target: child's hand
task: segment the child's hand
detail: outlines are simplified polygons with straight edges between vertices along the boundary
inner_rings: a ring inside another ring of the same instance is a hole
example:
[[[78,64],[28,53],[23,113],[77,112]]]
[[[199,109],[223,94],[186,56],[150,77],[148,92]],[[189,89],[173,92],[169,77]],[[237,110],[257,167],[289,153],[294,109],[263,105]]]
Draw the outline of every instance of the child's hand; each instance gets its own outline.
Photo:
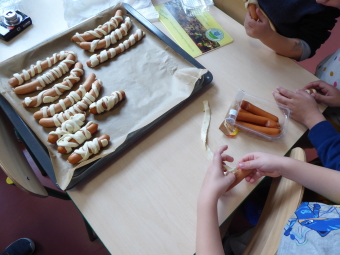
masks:
[[[322,114],[319,110],[316,102],[313,97],[306,92],[302,90],[297,90],[295,93],[289,90],[285,89],[281,87],[277,87],[278,92],[274,91],[273,94],[274,97],[277,102],[283,105],[291,110],[290,117],[295,120],[305,125],[310,129],[315,125],[320,122],[326,120]]]
[[[340,9],[340,0],[316,0],[317,3],[332,7],[334,7]]]
[[[320,80],[314,82],[312,82],[305,86],[304,89],[315,89],[322,94],[315,93],[311,94],[318,103],[323,103],[328,106],[333,107],[339,107],[340,105],[340,91],[335,87],[327,83]]]
[[[234,159],[230,156],[222,153],[229,147],[226,145],[219,148],[214,154],[212,163],[208,169],[201,189],[200,198],[204,197],[205,198],[211,201],[217,201],[221,195],[223,195],[231,184],[235,181],[235,175],[231,173],[224,175],[224,169],[223,165],[225,165],[224,161],[233,162]]]
[[[259,152],[250,153],[245,155],[238,163],[237,167],[241,169],[248,170],[254,169],[253,173],[245,178],[247,182],[253,183],[263,176],[278,177],[282,175],[280,171],[280,163],[283,157],[271,154]]]
[[[248,36],[261,40],[263,39],[267,39],[270,34],[274,32],[270,26],[270,23],[268,19],[262,12],[258,7],[256,10],[257,16],[258,14],[259,20],[257,21],[253,20],[251,17],[249,12],[247,12],[244,24],[245,29]]]

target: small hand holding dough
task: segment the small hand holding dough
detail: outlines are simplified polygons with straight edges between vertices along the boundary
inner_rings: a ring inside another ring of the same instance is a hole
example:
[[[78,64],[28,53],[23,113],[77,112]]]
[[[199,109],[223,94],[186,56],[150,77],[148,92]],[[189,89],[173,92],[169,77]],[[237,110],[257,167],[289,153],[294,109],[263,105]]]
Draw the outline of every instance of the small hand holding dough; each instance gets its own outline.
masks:
[[[123,99],[125,98],[125,92],[123,91],[114,91],[110,96],[106,96],[102,98],[96,102],[92,103],[89,107],[89,109],[90,113],[95,114],[99,114],[105,111],[109,111],[110,110],[119,102]]]
[[[85,118],[86,116],[83,114],[77,114],[75,115],[70,117],[70,119],[62,123],[61,127],[59,127],[54,131],[50,132],[48,138],[48,142],[53,144],[56,143],[59,138],[66,134],[73,133],[74,133],[80,129],[83,124],[84,126]]]
[[[108,145],[110,138],[111,137],[107,135],[103,135],[98,138],[96,138],[91,141],[86,142],[82,147],[76,150],[68,157],[68,161],[69,163],[74,164],[82,162],[88,159],[91,155],[99,153],[101,147],[104,147]]]

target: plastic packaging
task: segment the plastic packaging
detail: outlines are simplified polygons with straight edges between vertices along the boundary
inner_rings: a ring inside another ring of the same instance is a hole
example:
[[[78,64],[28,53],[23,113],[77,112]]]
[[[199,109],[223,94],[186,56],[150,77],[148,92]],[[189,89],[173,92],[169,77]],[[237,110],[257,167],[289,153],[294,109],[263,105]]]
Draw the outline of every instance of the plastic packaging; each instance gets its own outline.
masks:
[[[190,17],[198,16],[203,12],[209,11],[209,7],[210,5],[214,5],[214,2],[211,0],[180,0],[180,1],[182,5],[183,9],[187,16],[192,16]]]
[[[250,135],[260,137],[272,141],[277,140],[283,137],[288,127],[290,114],[290,109],[281,105],[274,103],[258,97],[253,96],[249,94],[242,90],[239,90],[234,100],[228,110],[228,114],[225,121],[230,126],[236,127],[241,130],[242,133],[246,133]],[[281,131],[278,135],[274,136],[268,135],[254,130],[239,124],[236,120],[238,113],[241,107],[240,106],[243,100],[247,101],[256,106],[278,117]]]

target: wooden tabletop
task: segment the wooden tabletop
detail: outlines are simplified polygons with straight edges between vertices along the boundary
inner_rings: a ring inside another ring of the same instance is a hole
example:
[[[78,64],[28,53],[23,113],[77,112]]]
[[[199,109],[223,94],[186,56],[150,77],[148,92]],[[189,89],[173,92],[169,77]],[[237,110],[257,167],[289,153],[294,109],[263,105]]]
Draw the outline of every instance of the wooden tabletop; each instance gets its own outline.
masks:
[[[208,144],[213,151],[223,144],[229,144],[228,153],[237,160],[244,154],[254,151],[261,151],[284,155],[307,129],[292,120],[282,142],[270,142],[256,139],[241,133],[234,139],[226,137],[218,128],[238,90],[242,89],[252,95],[274,102],[272,92],[277,85],[292,89],[299,88],[317,78],[291,60],[277,55],[257,40],[248,37],[241,25],[215,7],[210,7],[210,13],[231,36],[234,42],[197,58],[200,63],[212,72],[214,77],[212,84],[175,114],[171,115],[168,120],[151,132],[112,164],[94,174],[68,192],[75,204],[88,221],[108,250],[113,254],[193,254],[195,250],[196,210],[197,197],[206,171],[210,163],[200,137],[203,115],[203,100],[208,100],[211,108],[211,124],[208,135]],[[220,224],[224,221],[228,216],[257,185],[242,182],[220,199],[218,206]],[[154,24],[167,34],[159,21]],[[0,45],[0,50],[2,53],[5,45]],[[11,43],[8,48],[16,43]]]

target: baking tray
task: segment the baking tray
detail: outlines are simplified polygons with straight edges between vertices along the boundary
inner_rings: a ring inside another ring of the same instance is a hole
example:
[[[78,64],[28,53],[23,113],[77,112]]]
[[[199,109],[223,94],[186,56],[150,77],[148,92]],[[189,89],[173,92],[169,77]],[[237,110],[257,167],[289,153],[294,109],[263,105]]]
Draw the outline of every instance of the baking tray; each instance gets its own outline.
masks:
[[[148,132],[157,126],[162,124],[164,120],[169,118],[171,114],[175,114],[175,111],[184,106],[184,104],[199,92],[211,82],[213,78],[212,74],[208,71],[196,83],[192,93],[189,97],[144,127],[129,134],[124,142],[112,153],[98,160],[79,168],[75,171],[69,184],[65,190],[70,189],[74,187],[88,176],[106,165],[111,163],[120,155],[139,139],[146,136]],[[2,95],[0,95],[0,104],[22,138],[23,141],[26,145],[37,163],[48,175],[58,188],[58,186],[52,164],[47,149],[31,130]],[[181,48],[161,31],[146,19],[133,8],[130,5],[123,3],[123,5],[129,15],[133,16],[137,20],[147,29],[174,50],[178,54],[194,66],[200,69],[206,69],[202,65]]]

